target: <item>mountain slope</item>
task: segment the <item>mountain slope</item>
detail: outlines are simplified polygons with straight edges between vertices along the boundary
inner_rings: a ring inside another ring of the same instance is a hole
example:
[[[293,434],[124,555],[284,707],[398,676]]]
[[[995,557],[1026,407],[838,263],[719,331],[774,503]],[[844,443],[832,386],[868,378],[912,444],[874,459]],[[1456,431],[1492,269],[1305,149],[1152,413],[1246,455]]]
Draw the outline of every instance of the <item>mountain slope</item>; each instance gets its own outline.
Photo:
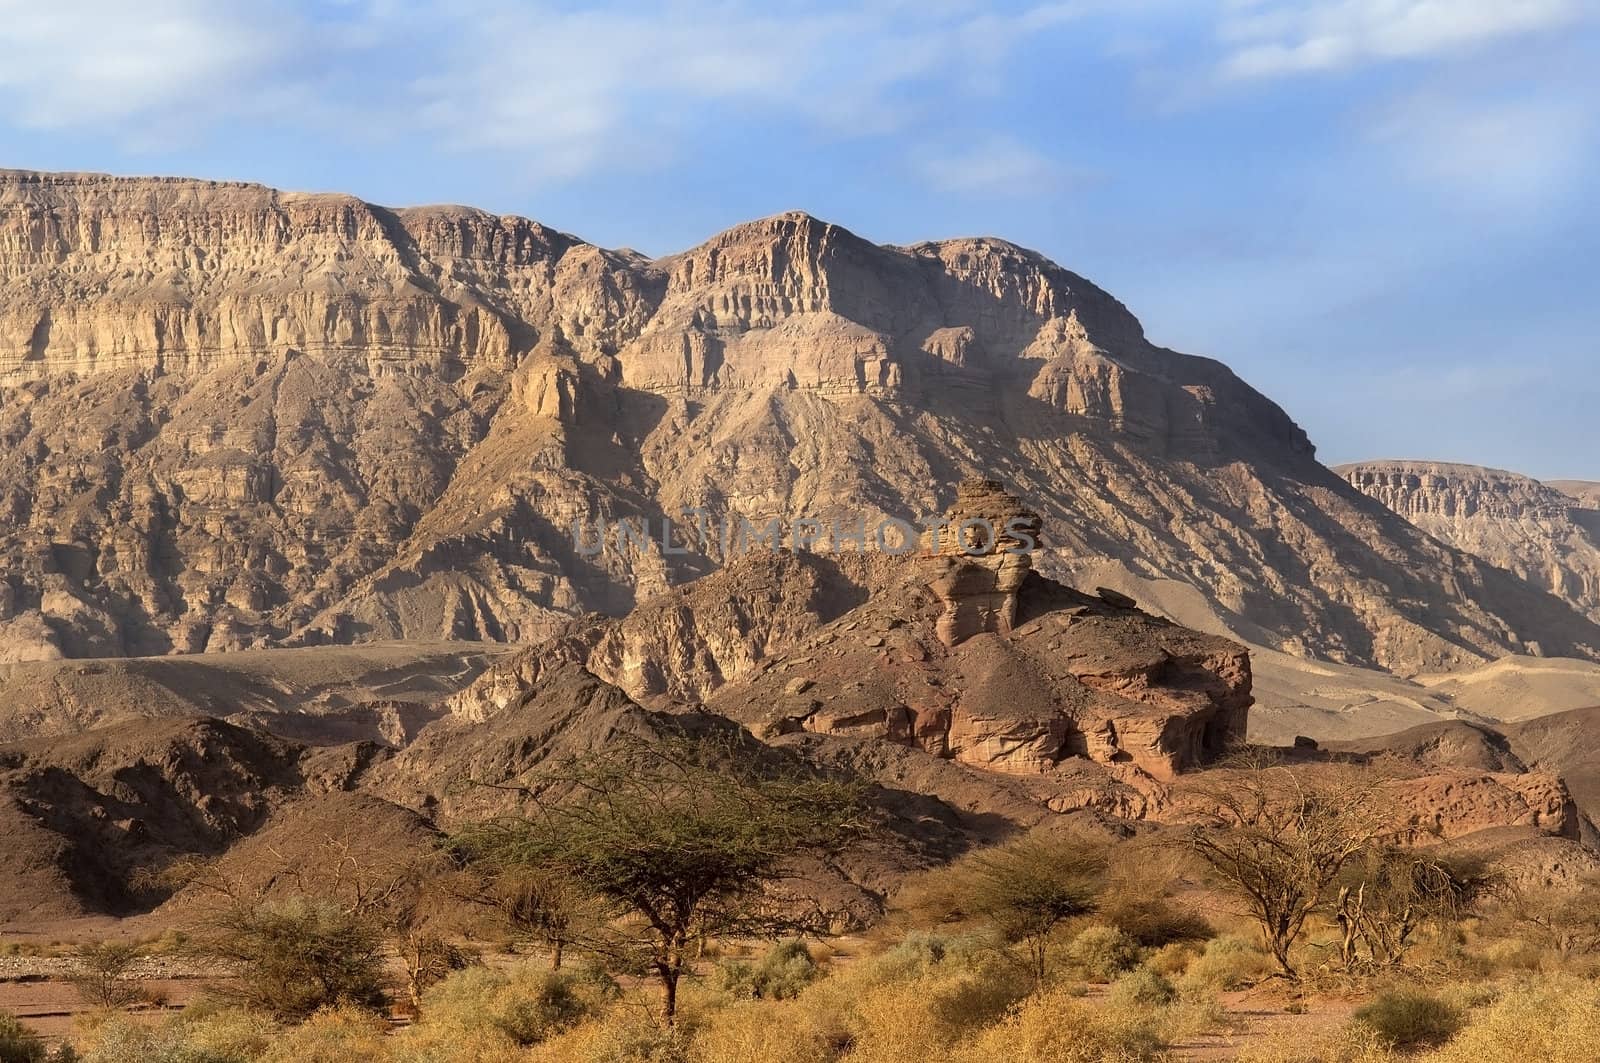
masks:
[[[1520,474],[1473,466],[1443,463],[1392,461],[1341,466],[1336,470],[1355,486],[1441,540],[1515,574],[1571,602],[1595,618],[1600,620],[1600,502],[1587,501]]]
[[[1240,637],[1288,651],[1417,672],[1517,651],[1592,657],[1600,630],[1553,596],[1438,543],[1320,466],[1303,431],[1219,363],[1154,347],[1122,304],[1076,275],[1004,241],[975,239],[883,248],[801,213],[741,225],[688,252],[658,260],[599,249],[531,221],[453,207],[392,211],[343,196],[287,194],[252,185],[5,172],[0,174],[0,549],[0,653],[13,658],[158,653],[387,638],[535,640],[582,611],[615,612],[724,560],[718,542],[676,556],[654,544],[584,556],[573,545],[573,520],[674,517],[699,506],[712,518],[910,518],[942,511],[962,478],[987,474],[1006,480],[1056,530],[1040,569],[1066,578],[1114,559],[1128,576],[1193,585]]]

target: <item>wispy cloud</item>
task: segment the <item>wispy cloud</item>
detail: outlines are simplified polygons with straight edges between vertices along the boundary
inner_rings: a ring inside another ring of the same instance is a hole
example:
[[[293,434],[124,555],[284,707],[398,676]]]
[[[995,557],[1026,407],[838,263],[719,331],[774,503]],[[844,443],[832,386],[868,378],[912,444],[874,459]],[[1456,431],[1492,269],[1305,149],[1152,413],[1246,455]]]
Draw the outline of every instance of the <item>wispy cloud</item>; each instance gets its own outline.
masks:
[[[1457,204],[1513,215],[1559,208],[1567,193],[1578,191],[1591,162],[1597,128],[1592,95],[1573,90],[1557,92],[1515,92],[1499,96],[1439,91],[1420,92],[1395,101],[1370,128],[1372,138],[1393,153],[1404,176]]]
[[[270,5],[222,0],[146,0],[137,4],[109,0],[66,0],[39,4],[30,0],[0,0],[0,98],[11,124],[34,129],[66,129],[107,124],[176,109],[210,111],[219,93],[249,91],[254,78],[290,54],[292,42],[287,32],[293,20]]]
[[[1044,1],[998,8],[977,0],[916,4],[901,0],[781,6],[750,0],[677,0],[660,4],[528,2],[521,0],[340,0],[322,5],[285,0],[156,0],[135,4],[106,0],[0,0],[0,122],[27,129],[108,131],[126,145],[173,126],[196,133],[240,113],[298,128],[316,124],[421,137],[448,150],[499,152],[527,177],[568,180],[607,166],[650,167],[692,148],[695,135],[714,122],[786,123],[832,138],[892,133],[929,114],[928,96],[993,94],[1003,89],[1007,59],[1021,42],[1079,17],[1078,6]]]
[[[573,10],[562,6],[490,1],[439,6],[432,11],[452,43],[439,54],[433,71],[413,84],[422,119],[458,144],[521,152],[539,174],[566,178],[604,164],[632,164],[669,154],[716,110],[736,121],[796,121],[830,135],[860,135],[895,131],[916,117],[922,105],[909,87],[937,77],[945,91],[984,92],[1020,40],[1073,18],[1076,9],[1060,4],[1038,4],[1000,14],[980,4],[949,3],[913,8],[898,0],[787,9],[753,3],[701,2],[651,7],[624,5]]]
[[[1499,39],[1558,29],[1584,18],[1586,5],[1576,0],[1247,0],[1234,0],[1226,5],[1218,33],[1227,50],[1220,64],[1225,78],[1246,79],[1342,70],[1372,62],[1420,58],[1464,51]]]
[[[1048,157],[1012,136],[992,135],[942,151],[920,152],[914,162],[915,170],[922,179],[938,190],[961,194],[1000,197],[1034,194],[1088,174]]]

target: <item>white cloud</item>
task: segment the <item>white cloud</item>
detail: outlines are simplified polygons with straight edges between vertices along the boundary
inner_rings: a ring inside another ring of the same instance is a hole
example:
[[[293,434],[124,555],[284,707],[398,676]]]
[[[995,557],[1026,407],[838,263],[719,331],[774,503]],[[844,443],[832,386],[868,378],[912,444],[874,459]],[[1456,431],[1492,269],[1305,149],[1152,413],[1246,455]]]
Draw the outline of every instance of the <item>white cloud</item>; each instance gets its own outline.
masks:
[[[450,43],[438,54],[436,68],[411,86],[421,102],[420,118],[460,146],[504,149],[523,155],[536,174],[566,179],[606,164],[629,165],[688,149],[714,107],[720,120],[753,122],[796,119],[836,136],[887,132],[902,127],[921,106],[905,89],[933,78],[959,91],[984,92],[1018,41],[1075,17],[1075,7],[1045,3],[1000,16],[979,3],[955,2],[914,7],[900,0],[878,0],[846,6],[777,7],[759,4],[705,0],[650,7],[624,5],[576,10],[556,5],[482,1],[439,5],[427,15],[446,24],[439,32]]]
[[[1372,62],[1419,58],[1462,51],[1500,39],[1561,28],[1585,16],[1582,0],[1285,0],[1232,0],[1226,5],[1219,33],[1228,50],[1221,64],[1222,75],[1235,80],[1346,69]]]
[[[237,91],[287,50],[281,21],[260,4],[177,0],[55,0],[0,0],[0,94],[10,123],[27,128],[56,129],[115,122],[171,110],[211,111],[218,92]]]
[[[899,131],[930,107],[915,90],[927,84],[941,96],[1001,91],[1007,59],[1021,42],[1079,16],[1079,6],[1045,0],[1001,12],[981,0],[834,0],[781,7],[756,0],[670,0],[646,5],[617,0],[580,5],[549,0],[0,0],[0,123],[31,129],[106,131],[134,148],[195,137],[239,117],[298,130],[314,126],[385,139],[406,136],[451,150],[496,151],[528,176],[569,181],[604,166],[653,165],[688,150],[709,122],[783,123],[831,136],[861,136]]]
[[[1491,97],[1433,92],[1414,95],[1395,103],[1371,128],[1372,137],[1392,151],[1404,175],[1457,205],[1484,210],[1513,219],[1558,208],[1569,193],[1580,190],[1591,159],[1596,130],[1592,101],[1576,91]]]
[[[1076,172],[1047,157],[1014,138],[1007,136],[993,136],[940,153],[924,153],[914,160],[915,169],[922,178],[938,190],[966,195],[1007,196],[1026,194],[1079,176]]]

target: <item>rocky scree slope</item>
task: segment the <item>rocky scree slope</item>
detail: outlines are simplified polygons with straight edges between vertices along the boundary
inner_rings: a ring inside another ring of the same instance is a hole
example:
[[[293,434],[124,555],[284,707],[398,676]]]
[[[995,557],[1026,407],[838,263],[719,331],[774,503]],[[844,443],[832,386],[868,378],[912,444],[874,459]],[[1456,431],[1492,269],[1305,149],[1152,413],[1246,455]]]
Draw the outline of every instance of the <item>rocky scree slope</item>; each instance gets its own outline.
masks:
[[[1133,574],[1197,586],[1231,630],[1263,646],[1416,672],[1517,651],[1593,656],[1600,631],[1555,597],[1438,543],[1320,466],[1302,430],[1221,364],[1155,347],[1123,305],[1079,276],[1003,240],[965,239],[884,248],[803,213],[742,224],[687,252],[660,259],[604,250],[531,221],[452,206],[390,210],[346,196],[283,193],[255,185],[7,171],[0,174],[0,649],[9,659],[147,654],[399,638],[535,641],[590,610],[614,615],[726,560],[715,543],[676,556],[654,546],[584,555],[573,550],[572,522],[674,516],[698,506],[712,517],[914,517],[943,510],[961,478],[990,474],[1008,481],[1058,533],[1040,569],[1060,576],[1113,557]]]
[[[1415,461],[1394,461],[1345,465],[1336,469],[1347,481],[1438,539],[1508,571],[1576,605],[1592,618],[1600,619],[1600,498],[1570,494],[1520,474],[1468,465]]]

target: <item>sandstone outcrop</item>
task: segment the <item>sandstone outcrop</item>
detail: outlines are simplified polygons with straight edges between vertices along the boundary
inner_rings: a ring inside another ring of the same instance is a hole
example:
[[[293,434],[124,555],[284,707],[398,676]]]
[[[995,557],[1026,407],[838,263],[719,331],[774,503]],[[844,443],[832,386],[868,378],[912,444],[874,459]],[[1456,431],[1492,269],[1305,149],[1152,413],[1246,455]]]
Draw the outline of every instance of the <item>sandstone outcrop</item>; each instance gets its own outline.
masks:
[[[988,772],[1048,780],[1038,800],[1057,810],[1085,806],[1142,813],[1160,805],[1162,782],[1213,760],[1244,737],[1251,698],[1249,656],[1241,646],[1082,594],[1031,572],[1017,586],[1005,629],[980,630],[953,644],[946,639],[950,602],[927,584],[931,557],[834,556],[781,553],[751,557],[638,606],[627,618],[578,621],[551,639],[497,665],[449,703],[456,719],[489,720],[539,692],[546,676],[577,664],[646,705],[696,704],[739,721],[769,740],[796,733],[902,746]],[[995,487],[971,485],[963,497],[1005,498]],[[1007,517],[1017,513],[1012,498],[1002,506]],[[1085,774],[1084,761],[1104,769]]]
[[[1600,482],[1576,480],[1554,480],[1546,482],[1548,486],[1576,500],[1586,509],[1600,510]]]
[[[929,529],[927,547],[932,556],[929,566],[935,574],[929,585],[944,606],[936,627],[940,641],[950,648],[981,632],[1008,634],[1015,625],[1019,592],[1032,567],[1030,553],[1039,546],[1040,518],[994,480],[968,480],[959,484],[956,501],[946,515],[944,523]]]
[[[1415,832],[1414,840],[1451,839],[1490,829],[1506,827],[1530,827],[1544,834],[1577,839],[1581,838],[1581,818],[1562,778],[1541,772],[1468,774],[1454,772],[1421,776],[1395,782],[1385,789],[1401,820]]]
[[[694,249],[657,260],[600,249],[531,221],[452,206],[391,210],[339,195],[293,195],[249,184],[0,172],[0,656],[9,659],[153,654],[389,639],[538,641],[588,611],[615,615],[727,560],[719,543],[579,553],[573,522],[679,519],[691,507],[710,516],[916,518],[944,511],[961,479],[1000,476],[1054,531],[1035,569],[1060,578],[1115,558],[1129,574],[1193,585],[1228,626],[1275,648],[1415,671],[1516,651],[1581,656],[1600,652],[1600,632],[1552,596],[1443,546],[1323,469],[1298,426],[1219,363],[1154,347],[1126,307],[1081,277],[1006,241],[973,238],[885,248],[801,213],[741,224]]]

